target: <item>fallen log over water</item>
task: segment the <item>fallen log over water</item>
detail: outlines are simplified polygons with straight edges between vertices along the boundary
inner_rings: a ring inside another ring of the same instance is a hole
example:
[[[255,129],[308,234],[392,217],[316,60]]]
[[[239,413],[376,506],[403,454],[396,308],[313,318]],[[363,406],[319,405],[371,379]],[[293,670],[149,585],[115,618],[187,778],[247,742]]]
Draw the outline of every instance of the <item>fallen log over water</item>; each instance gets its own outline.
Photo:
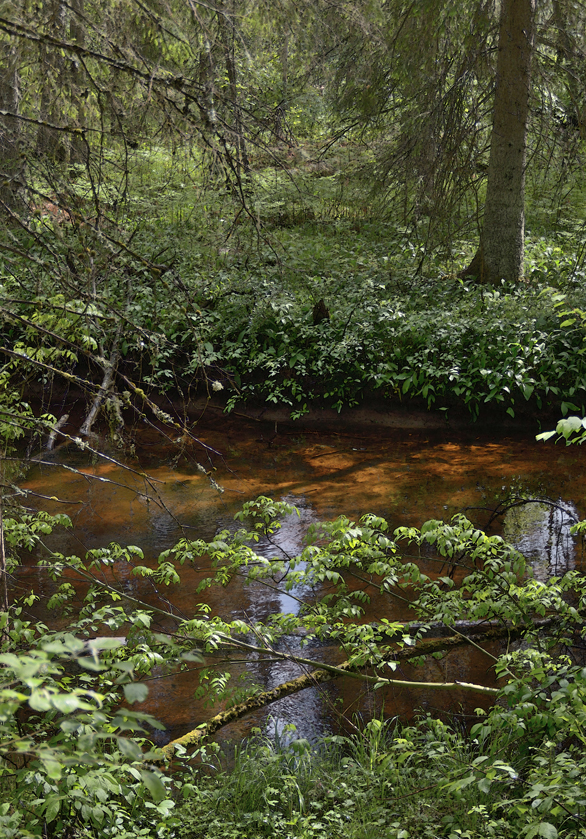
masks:
[[[334,666],[316,662],[293,655],[270,650],[271,655],[307,666],[316,666],[315,670],[283,683],[276,688],[256,694],[247,700],[219,713],[203,724],[172,741],[162,748],[162,759],[171,759],[177,746],[187,749],[197,746],[206,737],[212,735],[225,726],[276,701],[306,689],[345,676],[378,683],[404,686],[454,690],[461,689],[496,695],[499,689],[462,682],[409,682],[368,675],[365,671],[368,666],[358,667],[350,660]],[[548,628],[555,624],[557,617],[552,617],[534,621],[531,625],[516,627],[504,626],[492,627],[485,631],[470,634],[460,633],[446,637],[440,637],[421,642],[414,647],[398,649],[385,656],[386,661],[407,661],[471,644],[477,647],[488,641],[505,640],[514,641],[524,637],[528,632]],[[251,645],[236,641],[237,646],[250,649]],[[260,648],[254,648],[262,652],[268,652]]]

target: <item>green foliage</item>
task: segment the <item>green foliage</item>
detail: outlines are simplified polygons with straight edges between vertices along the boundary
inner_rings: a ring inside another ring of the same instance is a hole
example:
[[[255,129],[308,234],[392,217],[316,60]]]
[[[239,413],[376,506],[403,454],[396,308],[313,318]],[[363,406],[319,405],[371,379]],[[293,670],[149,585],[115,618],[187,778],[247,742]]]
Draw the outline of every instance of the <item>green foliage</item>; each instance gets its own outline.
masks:
[[[237,751],[234,763],[227,771],[218,766],[214,774],[200,777],[179,813],[181,839],[281,836],[285,839],[321,837],[367,839],[382,835],[397,839],[446,837],[450,839],[515,839],[520,836],[571,837],[584,835],[585,790],[582,758],[577,749],[572,759],[567,753],[556,753],[552,741],[518,756],[519,738],[503,727],[503,709],[474,726],[472,739],[428,715],[408,727],[376,718],[358,727],[352,736],[331,736],[311,747],[305,740],[271,741],[258,736]],[[517,713],[511,696],[509,716],[519,721],[526,710]]]
[[[229,410],[246,398],[289,407],[293,417],[302,416],[312,405],[325,403],[339,410],[373,397],[443,409],[465,407],[475,419],[487,406],[511,415],[557,406],[564,414],[581,410],[585,392],[583,271],[580,241],[550,234],[527,239],[527,283],[485,290],[444,273],[465,261],[472,245],[455,241],[450,251],[428,253],[420,226],[406,226],[391,214],[377,218],[375,207],[366,206],[358,184],[346,174],[352,146],[322,160],[329,173],[316,177],[310,168],[317,164],[318,150],[310,145],[293,178],[275,165],[261,165],[248,175],[254,214],[243,215],[233,197],[218,191],[198,200],[203,184],[200,158],[188,152],[171,153],[163,146],[140,150],[128,162],[129,193],[116,237],[132,231],[132,246],[116,251],[88,226],[60,224],[57,240],[55,230],[42,225],[21,237],[23,252],[38,254],[35,264],[17,254],[3,272],[1,292],[4,342],[9,354],[2,371],[7,387],[5,415],[14,430],[28,427],[10,405],[23,402],[20,392],[25,382],[36,379],[46,390],[59,377],[96,395],[108,364],[123,375],[104,397],[111,414],[145,411],[142,394],[166,391],[186,399],[198,389],[210,396],[220,385]],[[322,299],[330,316],[314,325],[313,308]],[[253,218],[261,219],[265,232],[261,242]],[[66,268],[55,274],[55,253]]]
[[[464,403],[474,418],[489,404],[513,415],[530,401],[537,407],[580,404],[585,387],[582,324],[557,317],[556,295],[540,297],[541,285],[506,287],[489,292],[440,275],[439,261],[431,264],[423,277],[412,276],[424,253],[415,233],[390,222],[345,220],[343,213],[355,213],[347,199],[340,209],[340,219],[327,218],[336,202],[337,177],[322,178],[310,193],[289,194],[276,175],[269,200],[259,203],[260,213],[297,213],[310,206],[313,222],[296,222],[294,238],[286,228],[274,231],[278,246],[259,255],[236,255],[221,270],[197,276],[202,308],[198,323],[204,349],[193,355],[190,368],[195,373],[200,363],[223,367],[234,385],[228,407],[245,398],[260,398],[272,403],[290,405],[294,417],[323,400],[339,409],[372,396],[401,400],[414,399],[427,406],[444,408]],[[541,239],[528,246],[534,265],[531,276],[564,284],[571,273],[574,282],[581,274],[573,254],[558,247],[544,254]],[[330,319],[314,325],[311,310],[321,297],[330,308]],[[581,293],[574,284],[570,297],[580,301]]]
[[[456,272],[470,256],[484,185],[495,28],[487,6],[430,0],[404,8],[401,4],[240,4],[239,10],[195,4],[92,4],[21,5],[10,10],[1,38],[7,78],[21,79],[3,87],[3,159],[2,196],[5,223],[0,233],[0,435],[5,454],[23,439],[55,434],[54,396],[63,385],[104,413],[114,442],[121,445],[130,415],[183,429],[149,397],[224,394],[228,410],[247,398],[288,407],[295,418],[315,404],[343,409],[373,396],[445,410],[466,408],[474,419],[488,406],[510,416],[556,406],[564,417],[555,432],[569,443],[586,439],[585,402],[584,189],[581,183],[583,40],[576,4],[560,4],[542,20],[537,88],[544,96],[531,124],[526,283],[485,290],[457,279]],[[244,506],[238,531],[224,530],[210,541],[185,539],[153,561],[136,546],[107,545],[73,557],[51,550],[49,536],[66,518],[3,511],[3,575],[12,574],[23,550],[31,551],[49,584],[61,631],[24,619],[34,594],[1,615],[0,827],[6,836],[166,836],[174,830],[174,795],[194,796],[199,818],[185,817],[186,834],[374,837],[443,836],[571,837],[584,833],[584,670],[564,652],[582,643],[585,587],[579,572],[535,582],[521,554],[461,517],[389,533],[388,522],[374,516],[316,524],[301,555],[287,558],[278,549],[279,519],[293,508],[264,496]],[[235,773],[191,784],[162,773],[147,732],[156,722],[135,708],[147,697],[146,680],[156,666],[166,675],[206,659],[197,697],[233,704],[262,691],[249,679],[235,687],[226,656],[289,657],[309,669],[329,665],[278,650],[278,642],[293,635],[306,652],[315,639],[337,645],[351,667],[379,691],[393,684],[398,655],[424,639],[432,622],[455,629],[459,620],[485,622],[524,634],[524,644],[494,662],[503,683],[500,701],[475,727],[472,740],[431,719],[405,729],[374,719],[353,739],[331,739],[325,754],[316,756],[304,741],[274,744],[264,740],[239,751]],[[298,600],[295,614],[269,614],[262,622],[209,612],[207,590],[235,584],[275,588]],[[187,565],[203,573],[191,614],[181,619],[169,604]],[[394,599],[411,604],[414,620],[403,625],[391,619]],[[365,606],[374,595],[385,608],[377,621],[364,623]],[[77,609],[74,581],[84,587],[84,605]],[[260,541],[275,547],[274,557],[256,550]],[[135,596],[117,581],[132,576]],[[437,570],[422,574],[420,557]],[[18,176],[9,151],[18,148]],[[2,483],[13,480],[3,460]]]
[[[586,389],[586,375],[582,347],[584,335],[582,326],[557,325],[550,307],[533,291],[511,287],[488,292],[443,279],[417,284],[408,292],[401,292],[385,278],[385,258],[379,257],[376,266],[361,279],[355,272],[314,278],[306,289],[288,285],[276,276],[273,284],[253,273],[239,293],[248,297],[231,297],[228,288],[207,318],[206,347],[214,351],[213,360],[229,369],[238,389],[228,404],[253,396],[274,403],[290,405],[295,417],[321,398],[339,409],[362,401],[366,394],[401,400],[415,399],[429,407],[448,407],[463,403],[475,418],[488,403],[512,415],[530,400],[540,408],[551,403],[580,404]],[[321,296],[333,307],[330,320],[314,326],[311,316],[312,301]]]
[[[419,6],[374,2],[335,8],[309,4],[245,4],[236,12],[173,3],[151,9],[116,2],[111,9],[97,4],[84,17],[77,8],[56,15],[24,5],[12,9],[5,39],[22,82],[6,89],[7,107],[18,111],[4,125],[24,167],[20,200],[8,209],[0,240],[0,314],[3,352],[1,422],[29,434],[23,390],[32,384],[45,397],[59,380],[82,390],[102,408],[118,445],[131,409],[140,418],[154,409],[143,397],[164,392],[188,401],[198,387],[208,397],[220,385],[229,408],[248,398],[288,406],[294,418],[323,401],[339,410],[373,396],[441,409],[466,407],[474,418],[488,405],[510,415],[556,405],[565,413],[581,409],[585,384],[582,319],[584,262],[582,155],[582,19],[575,3],[540,18],[535,97],[529,137],[527,278],[533,285],[485,291],[461,283],[453,276],[474,249],[479,206],[484,198],[496,32],[494,11],[448,0],[432,0]],[[331,316],[314,322],[313,309],[322,299]],[[36,28],[42,47],[34,50],[24,33]],[[538,289],[554,286],[554,297],[539,299]],[[555,317],[561,294],[568,317]]]
[[[57,632],[25,620],[19,605],[1,616],[3,681],[0,696],[0,751],[4,798],[0,818],[11,835],[41,835],[47,824],[54,835],[123,836],[233,836],[374,836],[384,822],[397,837],[430,836],[440,823],[445,836],[575,836],[586,813],[586,768],[583,753],[586,718],[586,669],[561,652],[581,636],[586,598],[586,585],[578,570],[541,582],[533,579],[522,555],[503,540],[480,531],[462,516],[390,532],[386,520],[369,514],[356,523],[344,517],[313,525],[301,555],[285,558],[278,552],[279,519],[295,508],[263,496],[245,505],[238,518],[249,527],[219,533],[211,542],[185,539],[161,555],[153,569],[138,547],[114,545],[89,551],[84,558],[57,554],[45,545],[52,528],[69,521],[44,514],[6,519],[6,543],[10,551],[25,548],[39,552],[38,562],[58,587],[53,606],[63,610],[75,590],[65,584],[73,576],[89,585],[81,613],[69,615],[67,627]],[[277,654],[310,668],[332,667],[293,650],[280,654],[279,639],[298,635],[305,652],[314,638],[339,646],[351,667],[379,691],[395,682],[396,656],[424,639],[431,624],[456,628],[461,620],[479,625],[487,621],[524,635],[524,644],[491,659],[502,682],[499,702],[480,716],[469,738],[430,718],[406,730],[385,719],[373,719],[353,738],[331,737],[324,753],[315,753],[305,740],[260,741],[237,750],[236,767],[213,780],[174,778],[156,768],[162,754],[149,742],[147,728],[158,724],[134,706],[148,696],[145,681],[155,667],[174,672],[205,656],[198,697],[235,704],[262,691],[248,680],[234,688],[225,653],[273,659]],[[297,614],[270,614],[262,621],[210,614],[205,601],[209,586],[230,586],[235,580],[292,593],[306,591]],[[204,556],[211,565],[189,618],[179,618],[168,605],[186,564],[199,568]],[[113,566],[166,587],[157,607],[127,595],[107,572]],[[394,597],[408,598],[413,610],[414,623],[393,622],[382,613],[377,621],[364,623],[364,607],[375,593],[381,609],[391,615]],[[260,539],[275,544],[275,557],[254,550]],[[418,557],[437,562],[437,573],[423,574]],[[177,794],[187,799],[179,822],[174,811]],[[152,631],[154,614],[165,617],[166,630]],[[11,802],[27,802],[17,813]]]
[[[16,620],[3,613],[0,617],[4,634],[9,627],[10,652],[0,654],[3,676],[0,694],[0,748],[2,788],[9,799],[2,807],[2,817],[6,836],[59,834],[64,830],[77,830],[81,836],[167,836],[172,822],[173,802],[169,796],[169,779],[150,763],[157,755],[145,737],[144,725],[158,726],[150,715],[119,706],[120,698],[112,681],[106,677],[111,657],[123,642],[113,638],[101,638],[85,641],[70,633],[51,633],[47,628]],[[147,686],[128,681],[124,686],[126,700],[131,703],[145,698]],[[19,803],[17,811],[11,809],[11,800]],[[23,642],[31,649],[28,653],[21,650]],[[81,675],[74,676],[77,667]]]
[[[72,616],[65,631],[50,631],[46,625],[23,620],[23,606],[30,607],[35,599],[33,594],[21,605],[14,605],[9,613],[0,613],[2,681],[0,685],[0,783],[4,802],[1,806],[0,823],[7,837],[59,835],[72,830],[78,836],[107,837],[168,836],[173,823],[173,801],[170,795],[171,780],[154,764],[159,754],[148,738],[148,729],[161,727],[151,715],[120,705],[123,697],[128,705],[144,701],[149,690],[145,684],[135,680],[135,676],[145,670],[145,661],[152,657],[151,651],[133,647],[122,637],[96,637],[89,634],[99,626],[108,628],[149,624],[151,616],[139,610],[127,615],[122,608],[100,611],[88,601],[89,618]],[[56,526],[71,524],[66,516],[41,514],[4,519],[4,538],[12,558],[18,550],[41,551],[45,539]],[[66,571],[81,568],[80,560],[54,555],[49,571],[54,580],[60,580]],[[76,592],[70,584],[64,583],[53,597],[53,608],[61,609]],[[130,556],[131,549],[116,551],[116,557]],[[104,552],[101,557],[106,565],[112,552]],[[38,558],[41,566],[49,567],[46,558]],[[96,561],[92,555],[88,556],[88,569]],[[12,569],[14,558],[7,563]]]
[[[582,444],[586,438],[586,420],[580,417],[574,416],[569,416],[558,421],[555,431],[551,431],[543,432],[535,437],[537,440],[546,441],[558,434],[558,440],[564,439],[567,446],[575,443]]]

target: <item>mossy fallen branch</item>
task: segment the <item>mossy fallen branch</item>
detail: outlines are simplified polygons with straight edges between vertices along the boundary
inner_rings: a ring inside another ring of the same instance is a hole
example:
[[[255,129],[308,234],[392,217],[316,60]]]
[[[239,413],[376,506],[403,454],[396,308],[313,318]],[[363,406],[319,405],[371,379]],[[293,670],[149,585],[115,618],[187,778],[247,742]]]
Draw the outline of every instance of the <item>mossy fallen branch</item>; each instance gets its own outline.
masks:
[[[496,695],[499,689],[462,682],[442,683],[388,680],[369,675],[363,672],[366,668],[357,668],[352,661],[347,660],[338,665],[324,665],[309,673],[305,673],[294,679],[283,683],[271,690],[261,692],[247,700],[217,714],[205,723],[170,742],[162,748],[163,759],[171,759],[176,747],[192,748],[198,745],[204,738],[212,735],[230,723],[285,697],[344,676],[354,677],[363,680],[403,686],[452,690],[461,689]],[[415,647],[398,649],[384,657],[389,661],[406,661],[463,646],[470,643],[476,646],[489,641],[506,639],[512,641],[523,637],[527,632],[552,626],[556,619],[552,617],[536,621],[529,626],[511,627],[499,627],[469,635],[460,634],[423,641]],[[300,661],[296,656],[282,654],[283,658],[293,661]]]

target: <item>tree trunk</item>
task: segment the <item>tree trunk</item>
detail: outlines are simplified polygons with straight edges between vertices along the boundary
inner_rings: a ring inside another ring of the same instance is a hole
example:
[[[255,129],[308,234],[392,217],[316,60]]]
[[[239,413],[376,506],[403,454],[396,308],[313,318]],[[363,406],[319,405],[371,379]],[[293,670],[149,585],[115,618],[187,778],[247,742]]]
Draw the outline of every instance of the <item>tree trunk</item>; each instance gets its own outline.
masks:
[[[162,757],[168,760],[173,758],[175,747],[192,748],[228,724],[272,703],[311,687],[345,676],[349,676],[377,682],[384,681],[383,677],[364,676],[364,672],[369,666],[357,667],[347,660],[335,666],[324,665],[303,674],[268,691],[261,692],[241,703],[221,712],[184,735],[170,742],[162,748]],[[487,642],[506,638],[508,642],[522,638],[531,628],[526,626],[496,626],[487,630],[465,633],[421,641],[415,646],[389,651],[385,656],[386,661],[405,661],[454,649],[470,644],[477,646]],[[492,694],[499,693],[493,688],[461,683],[425,683],[425,689],[471,689]],[[275,654],[280,658],[312,666],[314,662],[285,653]],[[533,625],[536,630],[552,626],[554,618],[536,619]],[[408,686],[414,690],[423,686],[420,682],[411,681]],[[405,686],[406,682],[390,679],[389,683],[395,682]]]
[[[57,163],[87,163],[87,148],[85,140],[79,135],[71,136],[55,127],[63,122],[83,124],[85,120],[85,107],[81,90],[82,76],[77,58],[65,55],[51,44],[41,41],[39,48],[39,62],[43,80],[40,101],[40,118],[50,124],[40,126],[37,138],[37,154]],[[49,17],[47,28],[50,35],[60,41],[69,40],[79,46],[85,46],[85,33],[83,20],[84,0],[71,0],[70,4],[62,0],[52,0],[48,7]]]
[[[58,123],[63,109],[61,94],[65,87],[65,57],[61,51],[41,40],[39,44],[39,65],[41,73],[40,119],[47,124],[40,125],[37,137],[37,153],[41,156],[62,163],[68,159],[68,150],[61,133],[58,129],[50,126]],[[65,40],[67,11],[62,0],[52,0],[46,9],[49,17],[47,29],[50,35],[60,41]]]
[[[78,59],[71,59],[68,72],[70,81],[70,90],[72,109],[77,118],[78,126],[83,126],[86,120],[86,110],[81,87],[83,77],[80,71]],[[71,0],[70,6],[71,14],[69,33],[70,40],[79,46],[85,46],[84,10],[84,0]],[[84,138],[79,135],[74,135],[71,140],[70,162],[88,164],[88,147]]]
[[[245,140],[242,119],[235,48],[236,35],[235,30],[235,21],[237,13],[236,2],[232,0],[229,13],[226,9],[217,12],[218,25],[221,44],[224,55],[225,68],[229,86],[233,117],[233,125],[231,131],[234,138],[233,143],[235,150],[234,160],[237,178],[240,186],[242,173],[249,173],[250,169]]]
[[[19,128],[18,115],[20,94],[19,89],[19,56],[17,47],[14,43],[3,41],[0,45],[0,201],[13,210],[18,205],[18,194],[24,183],[24,163],[19,150]]]
[[[534,38],[535,0],[502,0],[493,119],[483,229],[479,248],[470,265],[460,273],[460,277],[473,277],[481,283],[498,284],[501,280],[516,281],[523,276],[524,234],[524,202],[527,123],[530,87],[530,72]]]
[[[555,29],[555,38],[557,45],[557,52],[556,63],[562,70],[566,92],[565,101],[561,100],[565,111],[563,118],[562,130],[571,133],[573,128],[578,129],[580,140],[586,139],[586,97],[584,87],[585,75],[583,54],[575,33],[581,33],[580,19],[574,4],[568,0],[552,0],[552,16]]]

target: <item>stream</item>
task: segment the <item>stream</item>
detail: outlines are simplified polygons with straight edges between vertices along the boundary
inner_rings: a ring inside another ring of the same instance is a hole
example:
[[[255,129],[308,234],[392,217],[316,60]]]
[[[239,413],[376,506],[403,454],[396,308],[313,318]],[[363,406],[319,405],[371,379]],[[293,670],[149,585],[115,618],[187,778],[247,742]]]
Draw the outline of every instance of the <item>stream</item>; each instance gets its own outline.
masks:
[[[33,493],[27,503],[52,512],[68,512],[74,529],[53,534],[51,545],[55,550],[82,555],[85,550],[117,542],[141,546],[149,563],[182,537],[210,539],[221,529],[233,526],[233,516],[243,502],[262,494],[296,503],[300,513],[284,520],[278,543],[289,555],[301,552],[305,532],[312,522],[343,514],[355,519],[368,511],[385,517],[392,528],[402,525],[420,526],[428,518],[448,518],[462,511],[478,526],[503,535],[529,558],[539,579],[582,565],[580,549],[568,532],[574,520],[586,517],[586,485],[581,448],[539,443],[530,435],[493,436],[476,431],[376,429],[366,432],[305,430],[223,416],[205,416],[197,426],[197,435],[207,449],[191,444],[181,448],[163,440],[153,428],[137,433],[136,456],[125,461],[126,469],[112,461],[98,460],[68,444],[42,455],[29,472],[24,486]],[[311,739],[338,728],[340,717],[377,713],[409,719],[416,713],[427,711],[469,720],[477,707],[487,707],[488,700],[475,695],[419,689],[388,688],[373,693],[356,680],[346,679],[305,690],[222,730],[222,739],[241,738],[255,725],[281,732],[290,722],[297,727],[297,735]],[[199,680],[195,670],[153,678],[147,702],[140,708],[157,716],[166,726],[161,742],[180,736],[211,715],[192,697]],[[299,608],[296,599],[256,585],[207,590],[204,596],[215,613],[252,619],[275,609],[288,612]],[[396,672],[397,678],[429,681],[443,679],[490,683],[490,659],[470,647],[416,668],[406,665]],[[52,591],[52,584],[31,558],[24,558],[17,585],[42,596],[35,617],[55,622],[42,606]],[[296,665],[282,662],[265,665],[234,664],[234,675],[248,671],[267,689],[302,672]],[[181,613],[192,615],[196,587],[204,572],[184,568],[181,584],[163,592]],[[492,514],[513,492],[544,500],[514,509],[496,519]],[[143,596],[145,582],[128,575],[126,591]],[[407,608],[383,616],[395,620],[411,619]],[[365,618],[380,619],[375,597]],[[218,491],[197,466],[199,460],[222,491]],[[315,649],[307,654],[328,658],[328,649]]]

